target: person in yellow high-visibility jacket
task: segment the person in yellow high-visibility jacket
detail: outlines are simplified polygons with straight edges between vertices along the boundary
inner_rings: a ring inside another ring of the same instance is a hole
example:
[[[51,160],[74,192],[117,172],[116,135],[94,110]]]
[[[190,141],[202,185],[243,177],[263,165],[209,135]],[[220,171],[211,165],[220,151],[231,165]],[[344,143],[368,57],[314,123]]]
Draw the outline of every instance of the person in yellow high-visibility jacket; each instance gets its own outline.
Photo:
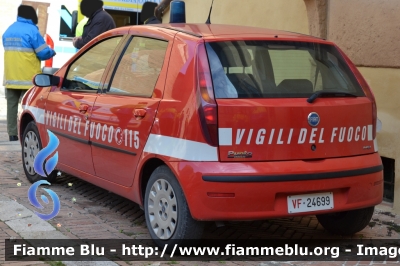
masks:
[[[17,119],[19,99],[27,90],[33,86],[32,79],[36,74],[41,73],[41,60],[46,60],[56,55],[55,51],[46,44],[37,27],[38,19],[35,9],[31,6],[25,5],[20,5],[18,9],[17,21],[12,24],[4,33],[2,38],[4,49],[4,74],[7,103],[7,129],[10,141],[18,141]]]
[[[76,37],[82,36],[83,32],[83,29],[86,24],[88,20],[87,16],[86,18],[85,16],[78,24],[76,28],[75,34],[75,38]]]

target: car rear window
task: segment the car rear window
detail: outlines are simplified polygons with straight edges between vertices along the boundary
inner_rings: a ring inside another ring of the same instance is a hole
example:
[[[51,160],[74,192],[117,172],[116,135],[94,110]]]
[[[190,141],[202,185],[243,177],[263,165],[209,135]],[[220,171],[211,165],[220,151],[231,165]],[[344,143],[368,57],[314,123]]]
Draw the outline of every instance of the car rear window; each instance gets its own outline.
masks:
[[[206,44],[207,51],[213,82],[215,98],[278,98],[309,97],[314,93],[321,90],[350,93],[359,96],[364,96],[363,91],[350,69],[337,49],[332,45],[302,42],[266,41],[228,41],[224,42],[211,42]]]

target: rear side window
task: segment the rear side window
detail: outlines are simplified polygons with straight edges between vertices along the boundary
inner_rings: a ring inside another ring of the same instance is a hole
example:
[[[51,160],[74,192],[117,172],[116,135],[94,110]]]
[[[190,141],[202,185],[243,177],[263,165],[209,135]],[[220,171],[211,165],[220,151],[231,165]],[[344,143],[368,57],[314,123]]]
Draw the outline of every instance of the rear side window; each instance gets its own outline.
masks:
[[[114,76],[112,80],[111,85],[107,93],[120,94],[141,97],[151,97],[162,67],[168,43],[167,41],[141,37],[134,37],[126,49],[119,62]]]
[[[298,42],[252,41],[233,41],[229,42],[211,42],[206,44],[208,56],[216,98],[279,98],[308,97],[320,90],[351,93],[357,96],[364,96],[363,91],[353,74],[336,48],[331,45],[314,43]]]

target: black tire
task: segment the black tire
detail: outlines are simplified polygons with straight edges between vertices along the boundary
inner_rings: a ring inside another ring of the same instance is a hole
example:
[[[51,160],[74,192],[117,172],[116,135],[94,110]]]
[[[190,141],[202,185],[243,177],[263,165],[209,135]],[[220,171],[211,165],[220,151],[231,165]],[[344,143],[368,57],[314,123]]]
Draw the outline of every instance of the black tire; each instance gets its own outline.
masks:
[[[23,137],[21,141],[22,145],[22,159],[24,171],[27,178],[32,184],[40,180],[46,180],[51,183],[54,182],[57,176],[57,170],[52,171],[47,178],[41,176],[35,172],[33,166],[33,162],[38,152],[42,149],[42,145],[39,133],[36,125],[34,121],[31,121],[24,130]]]
[[[374,206],[371,207],[341,212],[327,214],[317,215],[316,216],[320,224],[329,232],[334,234],[343,235],[352,235],[360,231],[366,227],[369,223],[373,215],[374,211]]]
[[[189,239],[193,240],[200,239],[203,233],[204,223],[194,220],[191,215],[182,189],[175,176],[167,166],[163,165],[157,168],[152,174],[147,184],[144,201],[144,205],[146,224],[153,240],[160,247],[164,247],[165,244],[172,248],[172,244],[177,244],[182,245],[186,244],[185,239]]]

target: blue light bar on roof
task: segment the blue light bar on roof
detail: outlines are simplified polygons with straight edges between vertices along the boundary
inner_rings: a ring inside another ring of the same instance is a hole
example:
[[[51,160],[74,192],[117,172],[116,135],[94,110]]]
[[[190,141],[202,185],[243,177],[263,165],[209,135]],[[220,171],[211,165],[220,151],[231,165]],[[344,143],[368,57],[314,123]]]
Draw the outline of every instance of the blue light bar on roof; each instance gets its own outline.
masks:
[[[185,8],[185,2],[180,0],[175,0],[170,3],[170,23],[186,23]]]

